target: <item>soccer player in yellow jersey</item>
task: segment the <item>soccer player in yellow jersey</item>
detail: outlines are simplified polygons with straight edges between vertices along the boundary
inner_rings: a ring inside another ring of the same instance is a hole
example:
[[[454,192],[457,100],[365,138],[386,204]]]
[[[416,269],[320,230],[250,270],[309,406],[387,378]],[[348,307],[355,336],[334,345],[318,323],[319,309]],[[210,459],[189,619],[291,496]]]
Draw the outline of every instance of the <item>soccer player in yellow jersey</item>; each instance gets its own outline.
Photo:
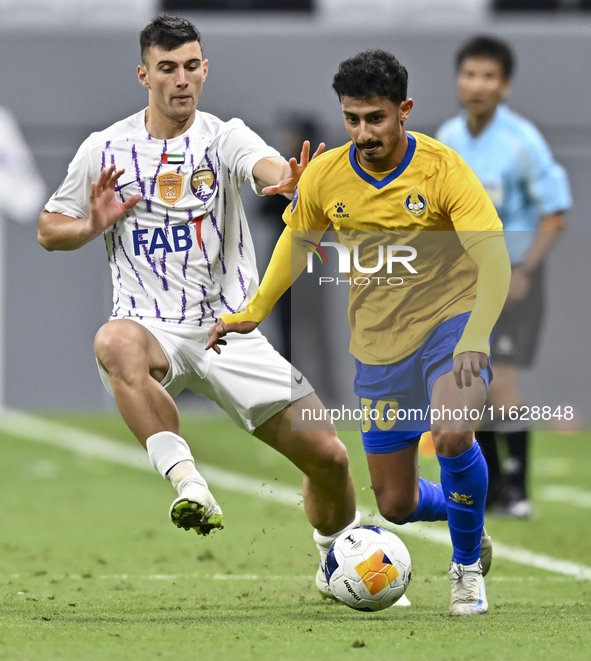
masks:
[[[415,521],[448,520],[453,547],[450,573],[452,588],[450,615],[484,614],[488,609],[483,577],[490,567],[492,551],[483,527],[487,480],[487,466],[474,436],[475,421],[469,413],[482,410],[492,375],[488,361],[491,332],[505,301],[511,273],[501,225],[492,203],[474,174],[453,150],[424,135],[406,132],[405,124],[414,103],[407,95],[407,71],[392,54],[374,49],[342,62],[332,84],[339,98],[351,142],[314,160],[303,174],[291,207],[283,214],[287,226],[278,243],[260,288],[243,313],[225,316],[211,331],[209,345],[219,352],[227,332],[250,332],[269,312],[275,302],[304,267],[297,231],[324,231],[332,225],[338,239],[353,255],[349,315],[352,332],[351,351],[356,359],[355,391],[363,408],[380,412],[362,423],[362,436],[379,511],[387,520],[399,524]],[[418,440],[430,423],[441,471],[441,484],[426,481],[418,475]],[[407,267],[402,285],[393,292],[386,276],[405,259]],[[416,408],[425,414],[421,424],[401,419],[400,410]],[[373,260],[362,262],[361,254],[373,246]],[[290,269],[294,231],[294,270]],[[387,412],[397,410],[394,425]],[[329,585],[316,582],[329,595]]]

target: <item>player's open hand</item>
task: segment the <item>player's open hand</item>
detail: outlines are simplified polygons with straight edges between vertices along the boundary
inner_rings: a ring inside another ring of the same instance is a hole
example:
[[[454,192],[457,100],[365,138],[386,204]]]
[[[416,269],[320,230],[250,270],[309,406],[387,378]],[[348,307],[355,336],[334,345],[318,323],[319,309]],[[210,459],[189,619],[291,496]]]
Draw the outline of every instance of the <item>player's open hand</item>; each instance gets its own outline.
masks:
[[[258,327],[258,322],[250,321],[245,321],[237,323],[226,324],[220,319],[209,331],[209,340],[206,346],[206,350],[212,349],[219,354],[222,352],[220,347],[228,343],[223,339],[228,333],[235,332],[242,334],[248,334]]]
[[[262,189],[262,193],[266,195],[285,194],[289,195],[293,194],[301,176],[308,164],[310,159],[310,141],[304,141],[299,162],[293,156],[289,161],[289,165],[290,171],[288,176],[284,180],[273,186],[268,186]],[[313,155],[312,159],[323,153],[325,149],[325,143],[321,143]]]
[[[454,359],[453,368],[454,377],[458,388],[462,389],[464,386],[469,387],[472,385],[473,379],[479,376],[481,369],[487,368],[488,360],[486,355],[480,352],[469,352],[459,353]]]
[[[115,165],[111,165],[108,169],[102,170],[97,181],[91,184],[89,221],[94,231],[98,235],[111,226],[130,209],[141,200],[141,195],[137,194],[123,202],[118,201],[115,194],[115,190],[117,182],[125,170],[123,169],[115,171]]]

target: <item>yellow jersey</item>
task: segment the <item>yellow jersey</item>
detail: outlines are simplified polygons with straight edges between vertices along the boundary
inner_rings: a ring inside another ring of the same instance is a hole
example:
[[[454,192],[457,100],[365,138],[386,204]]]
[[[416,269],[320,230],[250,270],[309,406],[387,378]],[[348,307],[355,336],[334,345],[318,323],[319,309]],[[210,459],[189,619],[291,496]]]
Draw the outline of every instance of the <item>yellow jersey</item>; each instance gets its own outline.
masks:
[[[438,325],[447,319],[472,310],[475,301],[477,270],[466,250],[491,234],[502,232],[502,224],[491,201],[477,178],[457,153],[426,135],[407,132],[408,148],[404,159],[394,171],[382,174],[369,172],[360,166],[352,142],[330,151],[311,161],[301,178],[291,206],[286,209],[283,218],[287,225],[295,232],[325,231],[332,225],[337,240],[350,252],[349,272],[341,270],[338,277],[350,279],[349,318],[352,334],[350,352],[364,364],[387,364],[401,360],[416,351]]]

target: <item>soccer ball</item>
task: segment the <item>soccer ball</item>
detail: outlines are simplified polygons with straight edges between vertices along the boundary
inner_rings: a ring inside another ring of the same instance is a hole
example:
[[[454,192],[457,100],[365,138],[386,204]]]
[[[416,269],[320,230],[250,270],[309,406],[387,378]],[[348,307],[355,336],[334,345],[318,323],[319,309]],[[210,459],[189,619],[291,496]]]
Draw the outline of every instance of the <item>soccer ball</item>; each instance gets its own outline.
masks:
[[[333,542],[327,557],[325,567],[326,578],[333,594],[339,601],[356,610],[369,612],[382,610],[391,606],[399,600],[406,590],[411,578],[411,558],[405,544],[394,534],[382,528],[373,526],[362,526],[344,532]]]

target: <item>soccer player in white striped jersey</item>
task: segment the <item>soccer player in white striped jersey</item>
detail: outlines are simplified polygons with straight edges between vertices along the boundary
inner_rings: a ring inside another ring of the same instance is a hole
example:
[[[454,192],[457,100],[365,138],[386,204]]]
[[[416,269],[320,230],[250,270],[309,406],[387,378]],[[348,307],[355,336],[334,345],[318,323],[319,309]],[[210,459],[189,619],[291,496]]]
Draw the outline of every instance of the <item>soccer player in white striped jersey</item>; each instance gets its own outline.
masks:
[[[97,333],[94,346],[99,370],[105,386],[113,393],[125,422],[148,452],[152,464],[179,492],[169,512],[175,525],[204,534],[223,526],[222,512],[196,467],[190,448],[180,434],[179,412],[172,398],[186,387],[217,402],[237,424],[289,458],[304,474],[304,505],[322,560],[336,535],[359,522],[346,450],[334,431],[298,432],[291,430],[292,407],[324,408],[310,385],[257,333],[232,337],[222,355],[205,352],[209,329],[223,313],[242,311],[258,286],[252,243],[240,198],[241,185],[247,181],[259,192],[291,194],[308,160],[309,145],[305,145],[300,164],[293,158],[289,164],[238,119],[226,122],[196,109],[208,71],[208,62],[203,58],[199,33],[188,20],[159,15],[141,33],[142,64],[138,68],[138,79],[149,92],[148,108],[89,137],[78,150],[66,178],[39,216],[39,243],[48,250],[76,250],[103,233],[113,281],[113,309],[110,319]]]

